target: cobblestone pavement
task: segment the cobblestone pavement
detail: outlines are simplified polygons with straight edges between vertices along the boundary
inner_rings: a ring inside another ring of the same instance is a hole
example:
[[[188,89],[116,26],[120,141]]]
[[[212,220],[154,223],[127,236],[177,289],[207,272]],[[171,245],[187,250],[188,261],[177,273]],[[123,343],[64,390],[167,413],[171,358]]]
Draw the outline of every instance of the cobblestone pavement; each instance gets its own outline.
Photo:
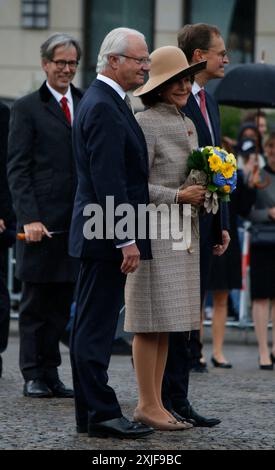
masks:
[[[134,441],[107,439],[91,439],[86,435],[78,436],[75,431],[73,399],[31,399],[22,396],[22,380],[18,367],[18,338],[12,335],[8,349],[3,355],[4,368],[3,376],[0,380],[0,449],[40,449],[101,450],[181,450],[208,449],[212,450],[235,449],[275,449],[275,371],[260,371],[257,364],[257,347],[253,344],[226,344],[225,352],[235,366],[230,370],[210,369],[209,374],[191,374],[190,397],[196,410],[207,416],[216,416],[222,418],[222,424],[211,429],[203,428],[194,428],[190,430],[174,432],[155,432],[150,438]],[[110,383],[116,390],[125,415],[130,419],[136,402],[137,392],[134,374],[129,357],[113,356],[110,368]],[[60,373],[62,379],[67,385],[71,384],[71,380],[68,349],[62,347],[63,362]],[[209,343],[205,348],[207,359],[210,355]]]

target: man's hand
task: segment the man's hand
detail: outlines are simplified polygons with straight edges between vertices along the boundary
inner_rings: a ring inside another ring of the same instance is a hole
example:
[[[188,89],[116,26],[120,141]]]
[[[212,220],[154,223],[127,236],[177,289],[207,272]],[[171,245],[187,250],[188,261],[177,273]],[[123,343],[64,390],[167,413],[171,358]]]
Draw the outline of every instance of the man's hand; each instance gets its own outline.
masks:
[[[52,237],[45,226],[40,222],[35,222],[28,224],[24,225],[24,230],[27,243],[28,242],[40,242],[44,236],[46,236],[50,238],[52,238]]]
[[[223,230],[222,233],[222,241],[223,241],[222,245],[215,245],[213,248],[213,255],[220,256],[226,251],[230,242],[230,236],[227,230]]]
[[[140,260],[140,253],[135,243],[131,244],[122,248],[123,258],[123,262],[121,266],[121,269],[122,273],[126,274],[133,273],[137,268],[139,264]]]
[[[5,223],[3,219],[0,219],[0,233],[3,233],[6,229]]]

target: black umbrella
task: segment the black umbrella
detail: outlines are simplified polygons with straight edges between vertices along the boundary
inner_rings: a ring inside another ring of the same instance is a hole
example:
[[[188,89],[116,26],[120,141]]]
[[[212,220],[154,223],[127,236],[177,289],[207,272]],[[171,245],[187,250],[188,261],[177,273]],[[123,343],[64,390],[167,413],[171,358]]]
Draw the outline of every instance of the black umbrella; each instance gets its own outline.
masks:
[[[214,94],[219,104],[243,108],[258,108],[257,127],[260,108],[275,108],[275,66],[264,63],[250,63],[248,64],[239,64],[227,73],[216,89]],[[255,186],[259,188],[264,188],[270,184],[270,178],[266,177],[262,183],[259,178],[259,164],[254,172],[255,180]],[[256,142],[256,161],[258,161],[259,146],[259,142]]]
[[[214,95],[220,105],[221,104],[244,108],[275,108],[275,66],[264,63],[248,64],[240,64],[231,69],[220,82],[215,90]]]

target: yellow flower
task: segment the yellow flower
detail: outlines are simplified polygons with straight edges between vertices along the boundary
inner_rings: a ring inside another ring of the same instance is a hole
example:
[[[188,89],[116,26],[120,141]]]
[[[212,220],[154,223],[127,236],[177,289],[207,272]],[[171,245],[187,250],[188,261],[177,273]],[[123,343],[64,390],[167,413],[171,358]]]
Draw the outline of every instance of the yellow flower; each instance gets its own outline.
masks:
[[[230,193],[231,188],[230,185],[224,185],[222,188],[225,193]]]
[[[213,155],[208,158],[209,165],[211,170],[215,172],[221,170],[222,166],[222,161],[220,157],[216,155]]]
[[[234,166],[230,163],[226,162],[222,164],[221,171],[223,176],[227,179],[231,178],[233,176],[234,170]]]
[[[231,153],[227,155],[225,160],[227,161],[225,162],[231,163],[234,167],[236,170],[237,164],[236,159],[234,155]]]

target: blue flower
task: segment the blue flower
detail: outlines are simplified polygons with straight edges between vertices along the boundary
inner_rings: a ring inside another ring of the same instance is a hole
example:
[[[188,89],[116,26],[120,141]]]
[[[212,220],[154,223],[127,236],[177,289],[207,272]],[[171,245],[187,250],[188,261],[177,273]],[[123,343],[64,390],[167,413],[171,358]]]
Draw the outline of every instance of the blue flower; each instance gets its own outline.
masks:
[[[234,185],[236,185],[237,179],[237,172],[235,171],[232,176],[231,178],[227,179],[227,184]]]
[[[235,171],[232,176],[232,177],[226,180],[228,185],[230,185],[231,189],[230,193],[231,193],[236,189],[237,181],[237,172]]]
[[[218,172],[213,175],[213,183],[218,186],[223,186],[227,184],[228,184],[226,179],[222,174]]]
[[[214,153],[219,156],[222,160],[224,163],[225,159],[225,154],[222,152],[218,150],[216,150],[218,149],[214,147]]]

